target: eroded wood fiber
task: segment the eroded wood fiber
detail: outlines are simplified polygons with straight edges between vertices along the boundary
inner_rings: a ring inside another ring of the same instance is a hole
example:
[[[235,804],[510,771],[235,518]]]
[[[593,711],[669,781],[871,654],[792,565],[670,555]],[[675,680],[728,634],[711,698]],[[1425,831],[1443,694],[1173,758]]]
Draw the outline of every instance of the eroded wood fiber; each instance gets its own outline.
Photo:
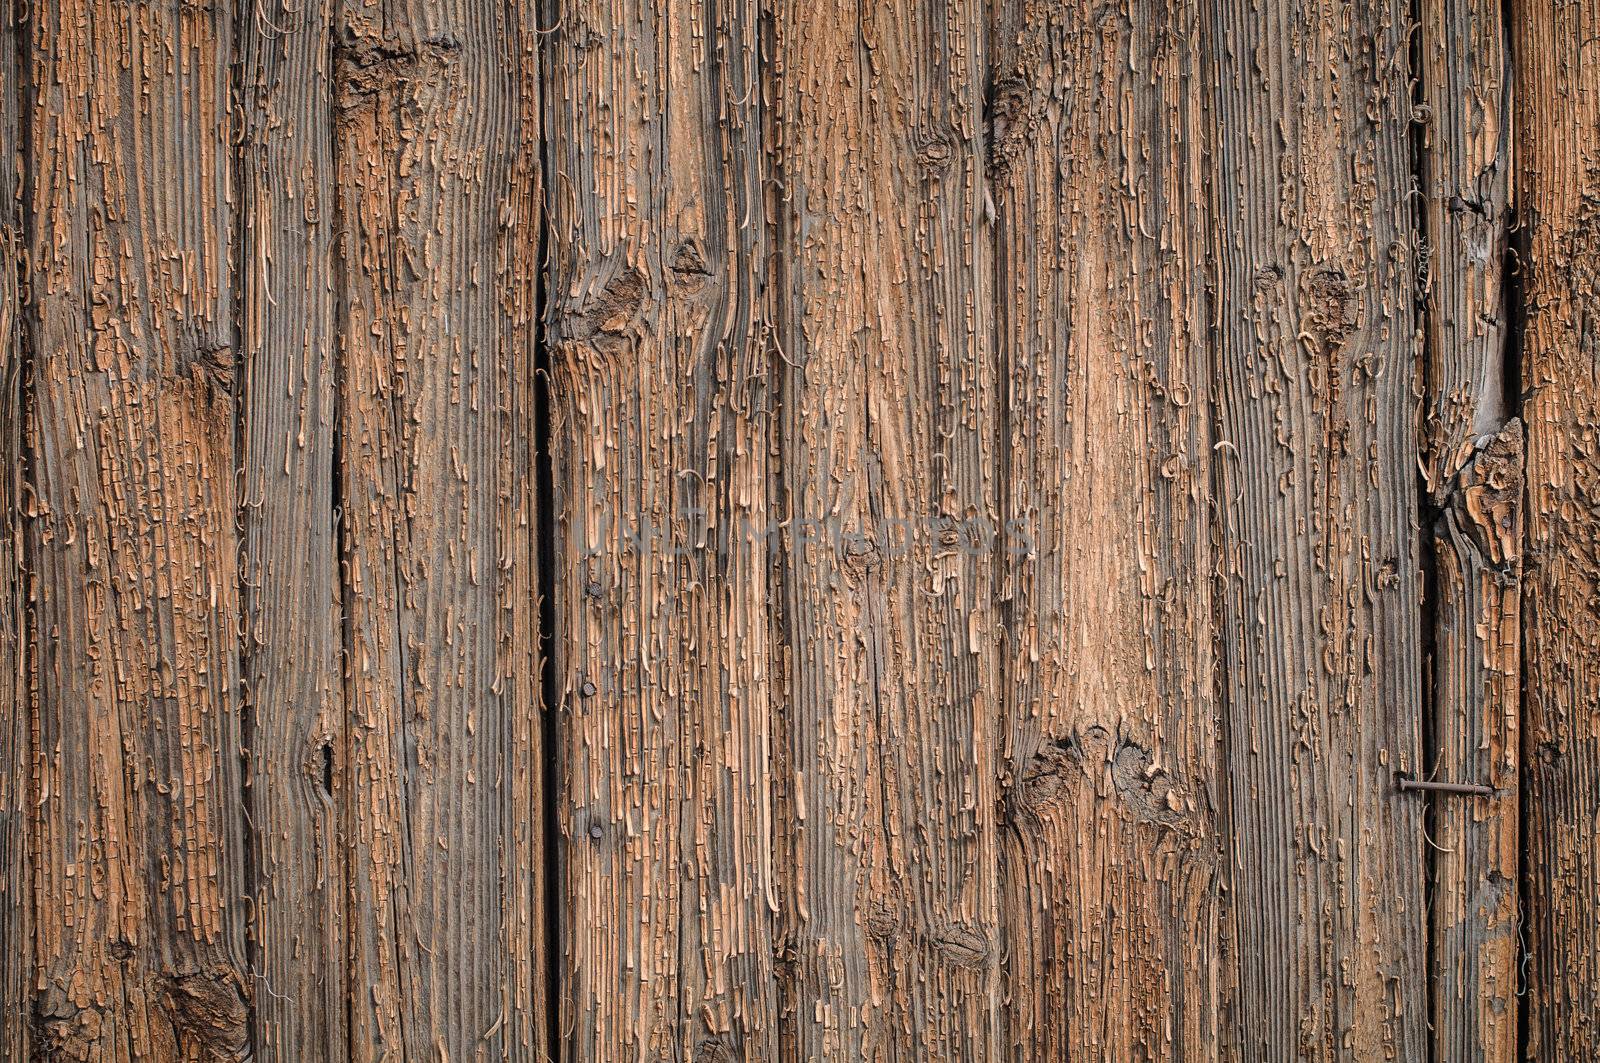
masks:
[[[346,654],[346,725],[343,830],[349,846],[349,1057],[356,1059],[541,1059],[546,1049],[540,717],[533,456],[534,306],[539,201],[537,39],[531,11],[459,0],[436,4],[345,0],[337,13],[333,60],[341,363],[337,387]]]
[[[250,954],[255,993],[254,1050],[260,1060],[328,1061],[345,1058],[347,861],[341,838],[341,807],[354,797],[347,788],[338,532],[335,513],[335,361],[337,350],[333,104],[334,11],[332,0],[304,3],[251,3],[240,27],[239,320],[242,367],[241,424],[241,616],[246,770],[244,798],[252,840]]]

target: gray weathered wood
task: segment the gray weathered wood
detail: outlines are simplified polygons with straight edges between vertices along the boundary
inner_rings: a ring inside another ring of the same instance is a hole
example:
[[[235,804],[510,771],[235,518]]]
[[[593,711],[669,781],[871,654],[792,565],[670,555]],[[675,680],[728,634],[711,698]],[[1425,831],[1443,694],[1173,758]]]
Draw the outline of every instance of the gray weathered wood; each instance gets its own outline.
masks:
[[[1216,370],[1219,434],[1214,446],[1221,554],[1222,653],[1233,930],[1239,996],[1226,1033],[1232,1052],[1249,1059],[1426,1059],[1428,1043],[1422,803],[1396,794],[1394,773],[1421,771],[1421,551],[1418,532],[1416,403],[1419,392],[1411,185],[1411,92],[1406,62],[1408,9],[1404,4],[1312,7],[1227,1],[1207,15],[1208,84],[1215,97]]]
[[[340,837],[340,806],[350,798],[346,786],[337,530],[333,484],[335,449],[336,264],[332,249],[337,207],[333,182],[333,1],[254,3],[240,28],[239,321],[242,366],[240,527],[246,771],[245,806],[251,828],[254,905],[251,925],[254,1050],[259,1060],[329,1061],[346,1058],[346,863]]]
[[[1600,3],[1581,0],[1562,4],[1513,3],[1518,210],[1525,242],[1518,273],[1526,313],[1522,357],[1527,439],[1527,544],[1525,557],[1523,751],[1527,974],[1525,1058],[1553,1063],[1600,1058],[1600,753],[1600,606],[1600,517],[1595,508],[1600,489],[1600,386],[1595,371],[1600,347],[1600,56],[1592,42],[1600,30]]]
[[[540,716],[534,533],[533,280],[537,267],[538,139],[537,37],[531,11],[458,0],[428,6],[347,0],[337,15],[335,153],[339,216],[341,369],[337,380],[346,638],[347,745],[343,754],[344,830],[350,848],[349,1037],[351,1058],[542,1059],[546,1048]]]
[[[1431,798],[1430,976],[1434,1059],[1510,1061],[1517,1051],[1518,789],[1522,441],[1520,424],[1511,420],[1505,369],[1509,327],[1503,270],[1509,229],[1510,145],[1509,84],[1502,5],[1496,0],[1455,3],[1426,0],[1414,38],[1420,108],[1415,117],[1425,258],[1418,263],[1426,295],[1422,474],[1432,522],[1432,621],[1431,776],[1435,781],[1494,786],[1493,798]]]
[[[996,765],[1001,697],[995,580],[998,518],[996,419],[999,409],[993,339],[993,232],[986,210],[984,131],[986,6],[961,0],[939,5],[903,0],[864,6],[832,0],[785,0],[773,13],[774,94],[781,170],[782,279],[777,308],[782,380],[787,711],[788,836],[782,850],[789,972],[784,1040],[792,1059],[847,1061],[903,1059],[991,1060],[1000,1058]]]
[[[8,146],[0,150],[0,958],[0,1058],[21,1060],[29,1058],[31,1004],[30,975],[32,903],[28,847],[31,814],[31,702],[25,674],[25,603],[21,569],[19,511],[23,478],[21,431],[23,354],[21,302],[17,286],[24,244],[20,213],[21,165],[22,72],[17,55],[19,7],[13,0],[0,3],[0,145]]]

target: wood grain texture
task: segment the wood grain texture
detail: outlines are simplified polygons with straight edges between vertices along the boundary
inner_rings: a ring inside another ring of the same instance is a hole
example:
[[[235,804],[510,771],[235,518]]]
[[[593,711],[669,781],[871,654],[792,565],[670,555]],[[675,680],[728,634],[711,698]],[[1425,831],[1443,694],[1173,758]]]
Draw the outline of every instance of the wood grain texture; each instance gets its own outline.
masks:
[[[239,320],[243,386],[241,402],[242,659],[245,697],[246,807],[252,829],[253,915],[251,927],[254,1051],[260,1060],[328,1061],[346,1058],[346,863],[339,835],[346,788],[338,536],[334,496],[335,432],[336,283],[332,48],[334,5],[323,2],[252,4],[240,28]]]
[[[550,280],[548,303],[560,654],[556,669],[561,718],[558,820],[563,858],[561,990],[563,1050],[571,1060],[767,1060],[777,1058],[770,758],[773,682],[768,621],[772,366],[767,288],[770,241],[763,198],[770,165],[764,142],[759,57],[760,9],[755,3],[588,1],[562,4],[549,39]]]
[[[1191,89],[1203,72],[1197,7],[1179,2],[1103,14],[1092,5],[1013,0],[1000,11],[991,106],[998,242],[997,291],[1003,402],[1008,579],[1001,592],[1005,653],[1004,844],[1006,1059],[1218,1059],[1222,1052],[1222,883],[1217,819],[1219,786],[1213,645],[1208,271],[1207,98]]]
[[[1228,814],[1239,1001],[1228,1020],[1229,1053],[1248,1059],[1423,1059],[1428,1049],[1422,804],[1396,794],[1394,773],[1421,771],[1421,557],[1416,486],[1418,363],[1410,157],[1412,103],[1406,68],[1408,10],[1402,5],[1261,5],[1232,1],[1216,6],[1207,31],[1218,140],[1215,154],[1217,466],[1227,770],[1232,783]]]
[[[533,457],[534,288],[539,200],[537,46],[531,12],[466,1],[425,5],[348,0],[337,14],[335,134],[342,362],[337,383],[347,665],[347,745],[343,752],[344,832],[350,846],[350,1058],[541,1059],[545,1052],[541,765]]]
[[[1525,243],[1519,275],[1525,312],[1522,359],[1527,441],[1527,541],[1524,586],[1524,777],[1527,973],[1525,1058],[1543,1061],[1578,1061],[1600,1057],[1600,800],[1600,618],[1595,591],[1600,582],[1600,517],[1593,508],[1600,489],[1600,382],[1595,371],[1600,354],[1600,57],[1589,42],[1600,32],[1600,4],[1513,4],[1518,151],[1517,196]]]
[[[22,70],[17,53],[22,12],[12,0],[0,1],[0,958],[0,1059],[23,1060],[29,1057],[31,1002],[28,956],[31,951],[32,919],[28,842],[31,813],[31,708],[26,672],[26,618],[23,592],[19,511],[23,483],[21,393],[24,365],[21,298],[18,289],[24,245],[21,212],[23,156],[22,136]]]
[[[783,276],[777,323],[782,356],[786,660],[790,679],[785,734],[792,817],[784,849],[787,978],[785,1058],[798,1060],[999,1059],[996,733],[1001,703],[995,601],[998,508],[992,242],[984,173],[985,14],[981,3],[785,1],[773,13],[774,92],[780,155]]]
[[[32,459],[26,533],[32,615],[34,830],[33,1052],[39,1059],[220,1061],[248,1055],[250,986],[244,971],[243,849],[239,759],[233,282],[231,274],[231,17],[220,8],[182,3],[69,2],[34,7],[27,29],[32,87],[28,339],[33,361],[25,441]]]
[[[1429,812],[1431,1016],[1434,1059],[1510,1061],[1517,1052],[1518,794],[1520,683],[1520,571],[1523,485],[1521,424],[1511,419],[1505,366],[1511,337],[1504,271],[1510,228],[1511,140],[1510,81],[1500,2],[1450,3],[1425,0],[1412,44],[1418,106],[1414,127],[1424,252],[1418,268],[1426,304],[1424,327],[1423,485],[1431,528],[1431,556],[1425,559],[1431,597],[1431,779],[1494,786],[1493,798],[1437,795]]]

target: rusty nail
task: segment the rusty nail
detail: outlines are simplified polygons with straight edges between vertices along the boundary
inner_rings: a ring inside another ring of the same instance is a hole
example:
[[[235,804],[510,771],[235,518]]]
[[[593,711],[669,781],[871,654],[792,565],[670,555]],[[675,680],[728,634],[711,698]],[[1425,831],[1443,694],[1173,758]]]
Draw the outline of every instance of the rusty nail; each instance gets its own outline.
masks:
[[[1397,777],[1397,788],[1402,792],[1417,791],[1425,791],[1474,796],[1494,796],[1496,792],[1492,787],[1476,784],[1440,782],[1413,779],[1403,774]]]
[[[598,582],[590,581],[585,588],[585,592],[589,598],[599,599],[602,595],[602,590],[601,586]]]
[[[579,689],[580,695],[586,698],[591,697],[595,694],[597,689],[593,683],[586,680],[581,685]]]
[[[593,839],[598,839],[602,837],[603,833],[603,828],[597,823],[591,824],[588,830],[589,836]]]

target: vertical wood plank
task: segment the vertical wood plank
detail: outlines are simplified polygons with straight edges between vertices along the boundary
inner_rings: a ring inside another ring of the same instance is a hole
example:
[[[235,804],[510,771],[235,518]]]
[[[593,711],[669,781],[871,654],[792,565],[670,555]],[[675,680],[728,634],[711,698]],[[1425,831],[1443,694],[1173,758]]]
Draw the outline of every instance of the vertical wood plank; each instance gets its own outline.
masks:
[[[563,1048],[572,1061],[765,1060],[777,1057],[774,958],[775,893],[769,769],[773,684],[768,623],[773,369],[767,292],[770,249],[762,189],[770,169],[764,141],[759,5],[752,2],[583,0],[560,5],[549,47],[550,279],[547,304],[557,516],[561,763]]]
[[[1527,550],[1525,558],[1525,634],[1524,779],[1528,961],[1526,1059],[1559,1062],[1600,1058],[1600,831],[1595,830],[1600,798],[1600,617],[1595,598],[1600,576],[1600,518],[1593,507],[1600,488],[1600,386],[1595,369],[1600,356],[1600,98],[1600,56],[1590,42],[1600,30],[1600,5],[1586,1],[1562,4],[1513,4],[1519,219],[1527,232],[1520,276],[1526,313],[1522,366],[1527,432]]]
[[[532,277],[537,269],[536,205],[539,201],[536,30],[525,7],[471,0],[432,4],[346,0],[338,14],[335,117],[342,362],[336,384],[348,668],[344,830],[351,846],[349,1039],[351,1058],[541,1059],[546,1054],[537,622],[534,537]]]
[[[69,0],[31,8],[30,37],[32,100],[28,343],[34,355],[26,438],[32,464],[27,536],[33,618],[32,680],[35,690],[34,1052],[50,1059],[233,1059],[249,1053],[248,987],[243,968],[243,851],[238,726],[238,621],[231,246],[230,10],[214,5]]]
[[[1007,1059],[1219,1059],[1223,965],[1216,731],[1209,498],[1211,471],[1205,96],[1192,90],[1203,71],[1197,8],[1180,2],[1101,15],[1093,6],[1012,0],[1000,8],[991,110],[998,227],[997,299],[1004,402],[1008,582],[1001,591],[1007,694],[1003,849]]]
[[[1230,834],[1239,1000],[1230,1018],[1232,1051],[1250,1059],[1422,1059],[1428,1051],[1422,804],[1396,792],[1394,773],[1420,771],[1422,583],[1416,482],[1417,316],[1413,274],[1407,18],[1404,5],[1225,2],[1208,14],[1218,141],[1212,187],[1217,204],[1217,464]]]
[[[1426,283],[1423,475],[1431,522],[1432,624],[1432,777],[1438,781],[1490,785],[1497,791],[1492,798],[1436,797],[1429,818],[1431,878],[1429,975],[1431,982],[1433,1059],[1509,1061],[1517,1054],[1517,982],[1521,504],[1523,491],[1521,425],[1510,417],[1505,370],[1508,323],[1503,268],[1508,240],[1511,130],[1502,5],[1496,0],[1461,4],[1424,0],[1414,42],[1420,111],[1415,128],[1426,256],[1419,264]]]
[[[31,919],[30,873],[27,849],[31,812],[31,701],[25,668],[26,615],[21,572],[19,508],[24,475],[21,444],[23,351],[21,302],[17,286],[25,242],[21,226],[22,110],[22,70],[18,47],[24,10],[11,0],[0,1],[0,515],[0,685],[0,957],[7,958],[0,965],[0,1057],[17,1060],[29,1059]]]
[[[852,1061],[888,1059],[991,1060],[999,1057],[996,740],[1000,697],[994,579],[997,525],[996,380],[992,330],[992,230],[986,214],[983,115],[987,7],[962,0],[861,5],[830,0],[784,0],[774,14],[785,274],[780,299],[779,337],[784,362],[782,465],[787,568],[784,604],[790,689],[786,735],[794,821],[786,850],[789,959],[787,1059]]]
[[[244,652],[246,808],[253,827],[253,948],[255,1053],[261,1060],[338,1060],[346,1056],[345,864],[338,805],[347,800],[337,534],[334,509],[335,203],[333,180],[333,3],[252,3],[240,25],[240,335],[244,390],[241,401]]]

